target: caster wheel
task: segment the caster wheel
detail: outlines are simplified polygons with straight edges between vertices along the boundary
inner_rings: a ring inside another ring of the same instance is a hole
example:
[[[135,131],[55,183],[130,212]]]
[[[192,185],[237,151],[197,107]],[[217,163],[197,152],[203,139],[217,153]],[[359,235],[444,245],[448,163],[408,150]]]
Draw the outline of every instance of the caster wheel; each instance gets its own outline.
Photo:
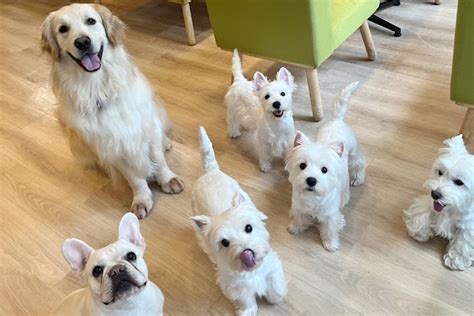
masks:
[[[397,30],[399,31],[395,31],[394,36],[395,37],[401,37],[402,33],[401,35],[401,30]]]

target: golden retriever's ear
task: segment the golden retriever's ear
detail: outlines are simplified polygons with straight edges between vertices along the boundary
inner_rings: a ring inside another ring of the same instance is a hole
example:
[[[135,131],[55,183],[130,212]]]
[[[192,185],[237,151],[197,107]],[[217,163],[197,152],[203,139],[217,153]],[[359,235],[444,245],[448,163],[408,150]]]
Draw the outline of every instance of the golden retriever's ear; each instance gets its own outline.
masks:
[[[54,12],[51,12],[44,21],[42,25],[41,44],[42,50],[47,52],[51,55],[53,59],[59,59],[60,55],[60,50],[55,36],[53,27],[52,23],[54,14]]]
[[[119,18],[112,14],[110,10],[104,6],[100,5],[95,5],[94,3],[94,7],[101,17],[103,25],[105,29],[109,41],[113,47],[121,43],[124,37],[125,33],[126,27],[125,23],[120,20]]]

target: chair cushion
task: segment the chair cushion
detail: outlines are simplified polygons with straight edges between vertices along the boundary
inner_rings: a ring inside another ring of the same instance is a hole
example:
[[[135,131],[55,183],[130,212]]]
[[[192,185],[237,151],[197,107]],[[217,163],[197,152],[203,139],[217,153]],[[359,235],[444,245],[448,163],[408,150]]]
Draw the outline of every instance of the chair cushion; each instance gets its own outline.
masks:
[[[333,42],[335,49],[352,34],[356,30],[360,27],[362,23],[366,20],[375,12],[379,5],[379,0],[331,0],[330,2],[332,31],[333,31]]]

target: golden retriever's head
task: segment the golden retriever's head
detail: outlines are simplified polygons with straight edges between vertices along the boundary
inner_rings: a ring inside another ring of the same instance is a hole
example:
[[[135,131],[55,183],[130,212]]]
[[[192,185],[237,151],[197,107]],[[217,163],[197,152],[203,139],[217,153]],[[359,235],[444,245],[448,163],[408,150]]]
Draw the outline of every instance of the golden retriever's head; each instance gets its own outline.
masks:
[[[88,4],[72,4],[50,13],[44,22],[42,28],[42,35],[41,42],[43,50],[49,52],[55,61],[64,58],[69,58],[80,66],[87,72],[95,72],[101,68],[102,58],[105,49],[120,45],[125,31],[125,25],[120,19],[115,16],[104,6]]]

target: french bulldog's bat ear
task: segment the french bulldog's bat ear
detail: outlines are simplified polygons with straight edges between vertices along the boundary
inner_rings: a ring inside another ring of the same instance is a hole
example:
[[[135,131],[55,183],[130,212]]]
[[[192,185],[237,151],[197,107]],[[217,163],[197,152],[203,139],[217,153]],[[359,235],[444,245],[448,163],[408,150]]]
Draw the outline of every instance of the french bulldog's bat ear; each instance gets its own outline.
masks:
[[[208,216],[202,215],[198,215],[190,218],[192,220],[194,228],[198,231],[200,232],[204,232],[208,226],[210,224],[211,220]]]
[[[277,81],[283,82],[292,87],[293,88],[295,88],[296,87],[294,83],[294,78],[290,72],[284,67],[281,67],[276,76]]]
[[[264,75],[260,72],[256,71],[254,75],[253,80],[257,91],[264,87],[268,82],[268,81],[265,75]]]
[[[341,157],[342,157],[343,153],[344,153],[345,147],[343,142],[337,142],[329,144],[329,147],[333,150]]]
[[[63,255],[68,263],[69,263],[74,274],[79,276],[83,271],[86,265],[88,260],[91,253],[94,249],[84,242],[80,240],[71,238],[65,240],[62,246]]]
[[[123,239],[139,247],[144,250],[146,246],[144,239],[140,232],[140,226],[138,218],[132,213],[128,213],[123,216],[119,225],[119,239]]]
[[[453,153],[464,154],[468,154],[468,152],[465,146],[465,144],[463,140],[463,135],[461,134],[454,137],[445,140],[443,143],[449,147],[440,151],[449,151]]]

